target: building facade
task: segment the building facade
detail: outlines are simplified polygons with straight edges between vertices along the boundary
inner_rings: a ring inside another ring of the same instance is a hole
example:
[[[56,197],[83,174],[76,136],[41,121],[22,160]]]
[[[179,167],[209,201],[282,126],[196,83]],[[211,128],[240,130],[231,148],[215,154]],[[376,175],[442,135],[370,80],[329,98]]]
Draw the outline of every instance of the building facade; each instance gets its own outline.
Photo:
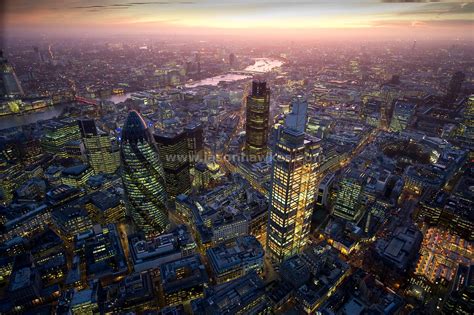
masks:
[[[340,182],[333,211],[333,215],[351,221],[357,221],[362,214],[362,204],[363,192],[366,179],[365,174],[355,171],[353,172],[349,172]]]
[[[316,174],[319,164],[320,146],[317,140],[305,135],[305,130],[307,118],[307,102],[299,97],[292,102],[291,112],[286,118],[284,127],[280,129],[274,151],[271,185],[269,219],[267,230],[267,249],[272,259],[280,262],[286,258],[298,252],[305,246],[308,237],[315,198],[316,184]]]
[[[87,160],[93,169],[95,174],[103,173],[110,174],[114,173],[120,165],[120,153],[117,146],[113,146],[111,137],[108,134],[97,129],[94,120],[79,120],[78,123],[84,145],[86,152]]]
[[[157,148],[152,136],[145,122],[139,113],[135,111],[131,111],[128,116],[122,131],[121,155],[122,167],[122,179],[124,186],[130,213],[137,227],[143,231],[149,237],[160,234],[168,228],[169,224],[165,203],[167,198],[165,188],[164,173]]]
[[[166,189],[169,197],[174,198],[180,194],[189,192],[191,188],[190,170],[190,166],[188,154],[188,141],[186,133],[182,132],[177,133],[155,133],[154,138],[157,144],[164,171],[166,184]]]
[[[270,94],[270,89],[266,87],[266,82],[256,81],[252,81],[252,87],[251,94],[246,97],[246,140],[245,149],[250,160],[255,161],[261,160],[265,157],[267,150],[269,116]]]

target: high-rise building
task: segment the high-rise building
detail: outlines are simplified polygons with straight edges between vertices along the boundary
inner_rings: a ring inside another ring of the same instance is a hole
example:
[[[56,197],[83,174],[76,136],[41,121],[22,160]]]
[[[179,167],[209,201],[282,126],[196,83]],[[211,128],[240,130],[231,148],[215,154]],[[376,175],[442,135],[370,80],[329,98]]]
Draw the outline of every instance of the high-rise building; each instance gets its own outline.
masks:
[[[118,146],[114,146],[111,137],[106,133],[97,129],[94,120],[90,119],[78,121],[83,143],[85,147],[87,159],[95,174],[104,173],[110,174],[115,172],[120,165],[120,154]]]
[[[361,217],[362,213],[361,202],[363,197],[363,193],[366,177],[363,173],[354,170],[353,172],[349,172],[340,182],[340,188],[337,194],[336,201],[333,212],[333,215],[352,221],[356,221]]]
[[[410,103],[401,101],[396,101],[395,106],[390,124],[390,131],[402,131],[407,128],[410,123],[415,112],[415,104]]]
[[[52,154],[56,154],[63,157],[68,157],[67,152],[64,150],[66,143],[76,140],[80,140],[81,137],[78,125],[75,120],[69,118],[65,118],[60,120],[52,120],[45,124],[44,123],[45,135],[41,139],[41,145],[45,152]]]
[[[461,92],[463,83],[464,83],[465,77],[466,77],[464,73],[460,71],[459,71],[455,73],[454,73],[450,81],[445,98],[445,105],[449,105],[451,106],[456,100]]]
[[[191,169],[191,174],[194,174],[194,169],[196,165],[199,161],[203,159],[204,155],[203,144],[203,129],[201,125],[196,123],[188,124],[184,129],[187,135],[188,149],[189,160]]]
[[[39,63],[43,63],[45,62],[45,58],[42,52],[37,46],[33,46],[33,49],[35,54],[37,58],[37,60]]]
[[[122,179],[126,194],[129,210],[134,221],[138,228],[144,231],[147,237],[152,237],[165,231],[169,225],[165,204],[166,200],[166,194],[163,168],[160,160],[158,150],[151,134],[142,116],[136,111],[131,111],[128,116],[122,130],[122,138],[121,147]]]
[[[3,55],[3,51],[0,50],[0,97],[10,98],[14,98],[23,96],[24,92],[21,86],[20,82],[17,77],[13,67]]]
[[[305,134],[307,115],[307,102],[299,96],[292,103],[291,112],[287,115],[284,126],[279,129],[274,150],[271,183],[269,218],[267,230],[267,249],[272,259],[280,262],[286,258],[300,251],[306,244],[309,232],[314,203],[317,177],[316,173],[319,166],[320,146],[319,141]]]
[[[186,132],[170,133],[159,132],[153,135],[159,150],[160,159],[162,163],[164,171],[166,184],[166,189],[169,196],[173,198],[180,194],[189,192],[191,188],[190,169],[188,151],[188,140]]]
[[[474,94],[470,95],[466,103],[466,106],[463,112],[463,124],[465,129],[464,130],[463,134],[466,138],[470,140],[474,140]]]
[[[237,60],[237,59],[234,53],[230,53],[229,56],[229,64],[231,67],[235,65]]]
[[[250,161],[258,161],[263,159],[267,152],[267,148],[269,121],[270,89],[266,87],[266,82],[258,81],[252,81],[252,87],[251,94],[246,97],[246,140],[245,149]]]
[[[381,91],[380,95],[382,103],[380,107],[380,126],[385,129],[389,127],[391,114],[393,110],[393,104],[394,100],[398,98],[403,96],[402,90],[400,86],[399,77],[397,80],[397,76],[393,76],[391,80],[381,86]]]

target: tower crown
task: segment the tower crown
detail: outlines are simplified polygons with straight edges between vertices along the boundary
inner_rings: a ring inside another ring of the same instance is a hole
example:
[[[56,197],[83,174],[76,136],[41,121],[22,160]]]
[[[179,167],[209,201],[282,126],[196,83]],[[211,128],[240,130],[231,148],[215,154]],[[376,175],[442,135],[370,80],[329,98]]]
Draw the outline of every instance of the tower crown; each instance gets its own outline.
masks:
[[[149,138],[148,133],[148,129],[146,124],[142,116],[136,111],[130,111],[123,128],[122,133],[122,142],[139,142],[148,141]]]

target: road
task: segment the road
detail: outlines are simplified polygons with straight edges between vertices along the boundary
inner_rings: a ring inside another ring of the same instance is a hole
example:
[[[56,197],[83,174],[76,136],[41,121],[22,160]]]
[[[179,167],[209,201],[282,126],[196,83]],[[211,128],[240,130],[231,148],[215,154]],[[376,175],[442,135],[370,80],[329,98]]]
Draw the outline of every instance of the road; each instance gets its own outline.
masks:
[[[133,233],[132,229],[131,231],[132,226],[133,225],[129,224],[121,222],[117,224],[117,229],[119,233],[120,237],[120,239],[124,252],[128,267],[129,271],[133,270],[131,257],[130,252],[128,240],[128,235],[134,234]]]

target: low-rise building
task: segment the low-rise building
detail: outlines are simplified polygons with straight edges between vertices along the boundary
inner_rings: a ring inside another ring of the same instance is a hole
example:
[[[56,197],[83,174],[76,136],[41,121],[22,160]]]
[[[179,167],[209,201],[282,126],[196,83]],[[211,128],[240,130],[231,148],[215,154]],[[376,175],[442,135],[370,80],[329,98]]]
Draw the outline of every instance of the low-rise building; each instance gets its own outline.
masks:
[[[207,255],[213,274],[214,279],[218,284],[232,280],[245,274],[252,270],[254,270],[259,273],[263,271],[264,263],[264,251],[262,246],[255,237],[250,235],[236,238],[235,240],[220,244],[207,250]]]
[[[133,265],[135,272],[140,272],[145,270],[158,268],[161,264],[182,258],[193,254],[196,248],[196,244],[187,230],[185,226],[180,226],[170,234],[163,234],[151,239],[146,240],[142,235],[133,235],[129,237],[130,254],[132,258]]]
[[[103,224],[116,223],[122,220],[125,216],[126,211],[125,206],[123,201],[119,195],[113,194],[107,191],[99,191],[93,194],[92,194],[89,200],[85,205],[85,207],[88,212],[90,216],[96,223]]]
[[[106,300],[104,304],[104,308],[105,312],[121,313],[130,311],[141,312],[151,308],[157,307],[157,298],[153,284],[151,272],[144,271],[146,272],[133,273],[122,280],[117,284],[107,287]]]
[[[256,272],[251,272],[244,276],[219,286],[208,288],[205,293],[205,297],[194,301],[191,304],[193,314],[199,315],[210,314],[247,314],[252,315],[269,313],[271,307],[266,297],[265,287],[263,282]]]
[[[52,212],[52,221],[56,230],[63,240],[71,244],[76,234],[87,231],[91,229],[93,225],[92,221],[88,215],[87,211],[79,205],[73,205],[75,206],[70,206],[63,209],[59,209]]]
[[[75,236],[74,249],[74,253],[81,258],[81,261],[85,262],[87,279],[100,279],[106,282],[115,281],[117,277],[121,276],[127,272],[128,268],[118,230],[114,224],[96,225],[90,230],[80,233]]]
[[[61,180],[62,184],[71,186],[76,187],[84,186],[89,178],[93,175],[93,170],[89,165],[85,164],[82,164],[70,167],[63,170],[61,176]]]
[[[376,244],[376,254],[387,264],[400,272],[406,272],[408,267],[415,257],[421,244],[422,236],[421,232],[416,227],[400,227],[394,232],[393,236],[388,239],[379,239]]]
[[[190,302],[192,300],[202,297],[204,294],[204,289],[207,285],[208,281],[207,273],[199,255],[193,255],[162,264],[160,267],[161,282],[164,295],[168,306],[172,306]]]

